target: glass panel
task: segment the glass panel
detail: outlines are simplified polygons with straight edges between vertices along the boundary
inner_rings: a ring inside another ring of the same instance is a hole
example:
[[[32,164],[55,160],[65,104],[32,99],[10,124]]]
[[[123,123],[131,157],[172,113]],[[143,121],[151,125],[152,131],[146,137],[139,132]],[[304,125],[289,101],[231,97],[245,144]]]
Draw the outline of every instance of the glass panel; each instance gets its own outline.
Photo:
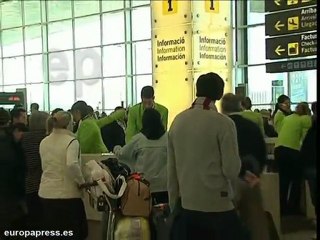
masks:
[[[98,78],[101,77],[101,48],[87,48],[89,49],[78,50],[75,52],[76,70],[76,79],[94,78]]]
[[[33,24],[42,22],[41,21],[41,16],[40,5],[40,1],[38,0],[31,0],[27,1],[23,1],[24,5],[24,9],[25,25]]]
[[[264,1],[250,0],[248,2],[247,0],[248,12],[248,25],[254,24],[258,24],[266,22],[265,21],[265,5]]]
[[[3,59],[4,82],[4,84],[8,85],[15,84],[25,83],[24,74],[24,70],[25,72],[24,65],[24,58],[22,57],[15,57],[17,58],[13,58]]]
[[[3,81],[3,77],[2,74],[3,76],[2,71],[2,60],[0,57],[0,86],[4,84]]]
[[[58,20],[70,18],[72,17],[71,6],[71,1],[51,0],[50,1],[46,1],[47,4],[48,14],[49,21],[53,21]]]
[[[252,27],[248,28],[248,64],[255,64],[264,63],[266,62],[265,33],[265,26],[259,26],[257,27]]]
[[[5,1],[7,2],[1,4],[1,25],[2,29],[15,27],[22,26],[22,22],[21,5],[21,1]]]
[[[25,30],[25,50],[26,54],[41,53],[42,51],[42,45],[41,30],[41,26],[33,26],[29,27],[26,27]]]
[[[103,48],[103,70],[104,76],[114,76],[125,75],[125,48],[123,44],[120,45],[110,46],[108,46]]]
[[[32,83],[43,82],[43,62],[42,55],[34,55],[32,56],[27,56],[26,59],[26,82],[28,83]]]
[[[110,78],[104,79],[104,84],[103,82],[104,88],[104,104],[105,104],[104,108],[107,109],[113,109],[118,106],[121,106],[121,101],[126,102],[126,81],[124,77],[119,77],[117,78]]]
[[[74,5],[75,16],[82,16],[92,14],[99,12],[99,1],[97,0],[86,1],[80,0],[82,1],[73,1]]]
[[[48,35],[49,47],[49,51],[64,50],[73,48],[72,24],[72,23],[69,19],[68,21],[63,21],[54,23],[50,23],[48,26],[48,31],[49,37]]]
[[[75,44],[76,48],[79,48],[93,46],[99,46],[100,44],[100,33],[101,35],[100,26],[100,18],[97,14],[97,16],[93,16],[81,18],[75,20]]]
[[[73,55],[72,51],[64,51],[66,52],[61,52],[53,53],[49,54],[49,69],[50,77],[49,75],[50,82],[60,81],[65,80],[73,80],[74,78],[74,70],[73,59]]]
[[[144,75],[140,76],[136,76],[134,77],[135,81],[136,91],[137,98],[137,102],[139,102],[141,101],[140,96],[141,91],[144,86],[152,86],[152,75]]]
[[[138,6],[149,4],[150,4],[150,0],[135,0],[131,2],[133,7]]]
[[[139,8],[132,10],[132,38],[133,40],[150,39],[151,37],[151,18],[150,5],[149,7],[145,7]]]
[[[82,100],[84,101],[95,109],[101,105],[102,99],[102,87],[101,80],[99,79],[96,79],[92,80],[84,80],[76,81],[76,100]]]
[[[74,94],[74,81],[65,81],[67,82],[62,82],[50,83],[49,88],[49,96],[50,110],[52,110],[56,108],[61,108],[65,110],[66,110],[70,109],[72,105],[75,101]]]
[[[266,69],[265,65],[260,66],[248,67],[248,84],[249,96],[251,99],[253,104],[269,104],[276,101],[277,97],[282,94],[287,94],[288,92],[287,85],[288,87],[288,82],[287,73],[278,73],[272,74],[266,73]],[[276,80],[282,81],[281,86],[273,87],[271,82]]]
[[[22,84],[18,85],[13,85],[7,86],[3,86],[3,91],[6,92],[16,92],[16,89],[21,88],[25,88],[25,85],[21,85]]]
[[[43,101],[44,103],[44,95],[43,84],[28,84],[26,85],[27,91],[27,104],[28,108],[31,104],[32,103],[38,103],[39,105],[39,110],[42,111],[44,110]]]
[[[133,44],[134,58],[133,60],[134,64],[134,74],[152,73],[152,58],[151,45],[151,41],[144,41],[142,42],[138,42]]]
[[[124,1],[122,0],[116,0],[118,1],[110,0],[106,0],[102,1],[102,11],[110,11],[114,10],[123,9],[124,7]]]
[[[308,102],[318,101],[317,100],[317,70],[312,70],[310,71],[305,71],[306,75],[307,73],[308,84],[308,88],[307,92]]]
[[[298,103],[303,101],[307,102],[311,102],[316,101],[317,97],[317,93],[316,89],[317,83],[317,75],[316,70],[313,70],[309,71],[293,72],[289,73],[290,85],[289,83],[290,89],[290,94],[291,102],[294,103]]]
[[[3,53],[3,57],[15,56],[19,55],[23,55],[23,41],[22,28],[15,28],[17,29],[6,30],[1,33],[2,35]]]
[[[125,41],[125,31],[124,14],[123,12],[120,12],[116,13],[108,13],[103,15],[103,44],[109,44],[123,42]]]

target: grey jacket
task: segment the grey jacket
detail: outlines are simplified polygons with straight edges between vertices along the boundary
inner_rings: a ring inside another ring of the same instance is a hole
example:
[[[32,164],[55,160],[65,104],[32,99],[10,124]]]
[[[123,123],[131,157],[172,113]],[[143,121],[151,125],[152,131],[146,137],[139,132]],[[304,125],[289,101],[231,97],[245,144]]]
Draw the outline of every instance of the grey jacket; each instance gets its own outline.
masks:
[[[145,137],[142,133],[137,133],[124,147],[116,146],[113,151],[120,161],[126,163],[130,167],[132,171],[137,172],[143,173],[144,178],[150,182],[150,186],[151,192],[156,192],[167,191],[167,133],[164,134],[160,139],[156,140],[150,140]]]

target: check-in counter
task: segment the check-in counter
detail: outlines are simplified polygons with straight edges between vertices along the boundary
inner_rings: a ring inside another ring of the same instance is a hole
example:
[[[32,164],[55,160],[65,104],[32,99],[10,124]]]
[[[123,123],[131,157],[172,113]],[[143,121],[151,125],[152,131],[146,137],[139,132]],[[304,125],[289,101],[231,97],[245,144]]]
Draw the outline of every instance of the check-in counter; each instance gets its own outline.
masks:
[[[274,151],[276,140],[278,138],[265,138],[266,148],[267,152],[267,156],[268,160],[274,160]]]
[[[261,186],[261,191],[263,203],[263,206],[265,211],[270,213],[277,231],[279,238],[282,239],[281,227],[280,208],[279,184],[279,177],[278,173],[266,172],[265,172],[260,176]]]
[[[310,192],[309,187],[307,183],[307,181],[304,181],[301,187],[302,191],[300,192],[302,193],[301,200],[301,209],[304,214],[305,212],[306,217],[310,219],[316,219],[314,207],[311,200]],[[271,165],[271,169],[273,170],[276,163],[272,164],[272,163],[275,159],[274,157],[274,153],[275,145],[277,138],[265,138],[266,148],[267,149],[268,165]]]
[[[99,212],[91,207],[89,201],[89,197],[88,193],[84,193],[84,197],[83,199],[86,213],[87,217],[88,220],[101,221],[102,215],[102,214],[103,213]],[[114,154],[108,153],[104,154],[82,154],[82,166],[84,166],[88,161],[93,160],[99,161],[104,160],[110,158],[116,158]]]

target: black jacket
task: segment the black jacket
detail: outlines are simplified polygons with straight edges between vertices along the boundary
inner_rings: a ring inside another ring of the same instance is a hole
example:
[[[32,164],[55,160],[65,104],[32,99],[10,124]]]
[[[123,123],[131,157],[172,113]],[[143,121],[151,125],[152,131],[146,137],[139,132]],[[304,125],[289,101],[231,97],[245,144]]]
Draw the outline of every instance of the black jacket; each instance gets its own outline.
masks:
[[[125,144],[125,134],[124,129],[116,122],[118,121],[115,121],[109,124],[108,124],[101,128],[101,133],[103,141],[105,145],[109,151],[113,151],[113,148],[117,145],[124,146]]]
[[[317,125],[316,121],[314,121],[312,126],[308,131],[303,142],[300,152],[301,158],[303,162],[305,168],[316,168],[316,163],[317,159],[316,158],[317,140],[317,136],[316,125]]]
[[[24,197],[25,193],[25,173],[26,171],[24,155],[21,143],[16,143],[13,138],[12,130],[8,128],[0,128],[0,199],[20,199]]]
[[[255,174],[259,176],[261,173],[266,163],[266,159],[267,155],[265,141],[260,129],[255,123],[249,120],[244,118],[239,114],[229,115],[229,116],[234,122],[236,127],[238,143],[239,153],[242,163],[241,171],[240,176],[244,174],[246,170],[252,171]],[[251,169],[252,167],[250,163],[245,162],[245,158],[250,160],[255,159],[257,168]]]

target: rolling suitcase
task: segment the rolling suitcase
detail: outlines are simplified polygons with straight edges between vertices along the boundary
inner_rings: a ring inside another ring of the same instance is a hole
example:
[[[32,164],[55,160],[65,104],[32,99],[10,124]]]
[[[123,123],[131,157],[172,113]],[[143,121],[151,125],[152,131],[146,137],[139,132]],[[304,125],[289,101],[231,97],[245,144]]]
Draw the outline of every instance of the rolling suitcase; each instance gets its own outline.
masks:
[[[147,219],[142,217],[120,217],[120,218],[116,223],[115,229],[114,232],[114,240],[150,240],[151,238],[149,223]]]

